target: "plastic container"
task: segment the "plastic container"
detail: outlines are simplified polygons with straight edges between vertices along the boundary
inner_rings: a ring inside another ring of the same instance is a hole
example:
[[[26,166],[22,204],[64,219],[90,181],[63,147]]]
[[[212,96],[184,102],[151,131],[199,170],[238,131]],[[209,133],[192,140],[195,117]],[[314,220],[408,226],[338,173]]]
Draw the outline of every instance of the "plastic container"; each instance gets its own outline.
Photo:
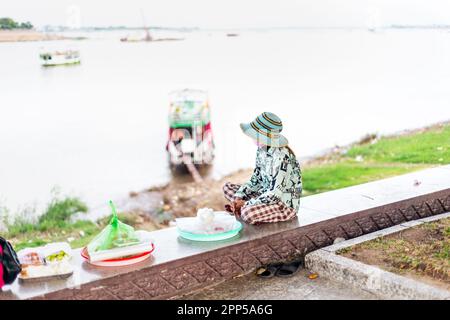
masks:
[[[96,262],[104,260],[118,259],[124,257],[133,256],[147,252],[151,251],[153,246],[153,240],[146,240],[134,245],[125,247],[121,247],[108,250],[98,251],[92,253],[88,250],[90,258],[90,262]]]
[[[18,278],[22,282],[40,282],[58,279],[64,279],[70,277],[73,273],[73,267],[70,262],[72,255],[72,250],[69,244],[64,242],[52,243],[42,247],[24,249],[18,252],[18,257],[22,267],[22,271]]]
[[[112,259],[97,261],[91,261],[86,247],[81,252],[81,256],[89,263],[95,266],[106,267],[119,267],[126,266],[138,263],[144,261],[150,257],[155,248],[156,247],[152,244],[150,251],[145,252],[132,256],[125,257],[116,259]]]
[[[188,233],[200,235],[211,235],[228,232],[233,230],[237,227],[235,217],[225,212],[217,212],[213,213],[213,217],[205,219],[203,212],[201,208],[197,217],[190,217],[180,218],[176,219],[176,224],[178,229],[183,232]]]
[[[230,231],[212,234],[196,234],[184,231],[183,231],[178,228],[178,232],[181,237],[189,240],[196,241],[208,242],[215,241],[220,241],[232,238],[238,235],[240,231],[241,231],[243,227],[241,223],[238,221],[236,221],[235,227],[231,230]]]
[[[237,236],[243,227],[242,223],[236,220],[235,217],[230,215],[226,212],[215,212],[212,219],[208,215],[207,209],[200,209],[197,217],[180,218],[176,220],[177,231],[181,237],[189,240],[206,242],[211,241],[219,241],[229,239]]]

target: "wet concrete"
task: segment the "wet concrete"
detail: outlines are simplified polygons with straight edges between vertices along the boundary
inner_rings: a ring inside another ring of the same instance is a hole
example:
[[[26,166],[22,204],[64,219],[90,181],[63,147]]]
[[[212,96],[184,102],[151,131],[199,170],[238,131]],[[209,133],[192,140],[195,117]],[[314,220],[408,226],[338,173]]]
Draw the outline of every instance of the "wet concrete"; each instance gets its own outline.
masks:
[[[306,270],[301,270],[295,276],[288,278],[280,278],[276,277],[269,279],[261,279],[253,274],[231,280],[212,288],[207,288],[195,293],[181,297],[182,300],[211,300],[215,299],[236,300],[252,300],[256,299],[271,300],[371,300],[380,298],[369,292],[359,289],[354,288],[345,284],[328,279],[320,276],[313,280],[308,278],[309,272]]]

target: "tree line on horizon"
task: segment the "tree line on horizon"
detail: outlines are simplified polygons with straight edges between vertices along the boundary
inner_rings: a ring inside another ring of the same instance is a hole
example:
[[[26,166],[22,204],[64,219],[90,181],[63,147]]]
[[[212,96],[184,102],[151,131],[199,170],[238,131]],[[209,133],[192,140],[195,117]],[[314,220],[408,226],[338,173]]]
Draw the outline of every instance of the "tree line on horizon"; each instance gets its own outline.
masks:
[[[31,29],[34,27],[33,26],[29,21],[25,22],[17,22],[12,19],[8,17],[2,17],[4,18],[0,18],[0,30],[4,30],[21,29]]]

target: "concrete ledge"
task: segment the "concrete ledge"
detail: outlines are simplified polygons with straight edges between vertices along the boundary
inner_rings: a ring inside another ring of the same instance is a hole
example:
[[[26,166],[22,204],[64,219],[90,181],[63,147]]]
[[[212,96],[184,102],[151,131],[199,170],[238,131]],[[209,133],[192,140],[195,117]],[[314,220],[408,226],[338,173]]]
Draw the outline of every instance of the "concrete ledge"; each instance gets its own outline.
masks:
[[[215,285],[228,279],[254,271],[257,267],[272,262],[291,259],[330,245],[337,238],[349,239],[414,220],[439,214],[450,211],[450,166],[445,166],[308,197],[303,198],[298,219],[289,222],[259,226],[246,226],[238,238],[218,243],[198,243],[180,239],[174,228],[160,230],[153,233],[156,248],[153,258],[133,266],[111,269],[94,267],[82,261],[77,252],[74,263],[75,273],[70,279],[30,285],[20,285],[16,283],[0,292],[0,299],[167,299],[209,286]],[[415,180],[421,181],[420,185],[416,187]]]
[[[391,299],[411,299],[415,300],[432,299],[450,299],[450,292],[445,290],[428,285],[421,282],[388,272],[376,267],[359,262],[336,254],[337,251],[346,248],[384,236],[395,233],[410,228],[415,225],[400,225],[385,229],[382,231],[339,243],[316,251],[305,256],[306,268],[321,275],[366,290],[379,296]],[[424,219],[418,220],[416,225],[444,218],[450,217],[450,213],[446,213]]]

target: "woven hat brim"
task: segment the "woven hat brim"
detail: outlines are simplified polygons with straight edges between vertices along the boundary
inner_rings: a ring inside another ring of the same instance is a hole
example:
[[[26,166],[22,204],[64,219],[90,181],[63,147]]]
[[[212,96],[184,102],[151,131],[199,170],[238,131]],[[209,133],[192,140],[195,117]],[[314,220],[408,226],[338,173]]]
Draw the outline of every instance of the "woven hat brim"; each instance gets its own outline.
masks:
[[[280,134],[278,134],[277,138],[270,138],[264,135],[259,133],[255,130],[252,127],[250,123],[241,123],[240,126],[244,134],[245,134],[261,144],[272,147],[283,147],[288,145],[288,141],[287,138]]]

